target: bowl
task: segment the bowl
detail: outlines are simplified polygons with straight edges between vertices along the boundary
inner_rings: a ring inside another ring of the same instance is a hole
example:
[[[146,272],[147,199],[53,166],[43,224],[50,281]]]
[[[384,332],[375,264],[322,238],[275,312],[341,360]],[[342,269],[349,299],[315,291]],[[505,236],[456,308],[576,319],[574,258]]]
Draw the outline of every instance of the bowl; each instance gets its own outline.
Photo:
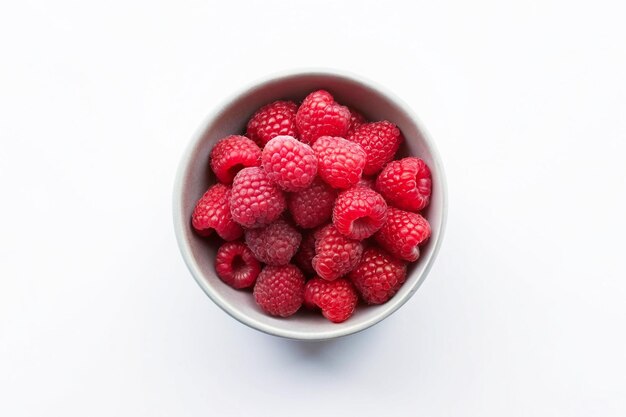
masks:
[[[217,107],[201,126],[191,141],[181,160],[173,193],[173,211],[175,232],[181,253],[193,277],[213,302],[238,321],[267,334],[298,340],[325,340],[356,333],[372,326],[392,314],[412,297],[426,277],[434,262],[441,244],[446,220],[447,206],[446,183],[440,158],[433,142],[409,107],[401,100],[381,86],[355,75],[333,70],[301,70],[271,76],[246,87]],[[256,110],[263,105],[278,99],[302,100],[307,94],[318,89],[328,90],[339,103],[356,108],[372,121],[388,120],[398,125],[406,138],[398,156],[416,155],[425,160],[432,172],[433,185],[431,201],[423,214],[431,223],[432,235],[421,249],[421,258],[409,266],[406,281],[394,297],[384,304],[376,306],[359,305],[351,318],[340,324],[331,323],[320,314],[300,312],[290,318],[277,318],[266,315],[256,304],[250,291],[236,290],[223,283],[214,272],[214,260],[218,245],[213,239],[200,237],[192,231],[190,217],[196,202],[215,180],[209,168],[208,155],[215,142],[225,136],[244,132],[247,121]]]

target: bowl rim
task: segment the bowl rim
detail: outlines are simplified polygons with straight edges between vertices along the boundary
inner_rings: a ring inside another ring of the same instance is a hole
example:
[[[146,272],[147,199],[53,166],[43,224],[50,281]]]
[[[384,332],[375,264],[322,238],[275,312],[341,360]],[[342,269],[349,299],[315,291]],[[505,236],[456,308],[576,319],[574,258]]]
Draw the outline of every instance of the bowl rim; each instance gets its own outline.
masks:
[[[446,176],[438,149],[427,130],[408,104],[394,93],[378,83],[348,71],[328,68],[296,68],[268,74],[249,83],[220,101],[209,113],[192,136],[181,157],[177,170],[173,192],[173,211],[174,229],[179,249],[186,265],[197,283],[214,303],[233,318],[247,326],[267,334],[295,340],[320,341],[341,337],[360,332],[380,322],[398,310],[415,294],[429,273],[442,245],[447,222],[448,208],[448,193]],[[298,76],[321,76],[341,78],[364,85],[382,96],[386,97],[407,114],[417,127],[430,151],[440,183],[441,201],[441,220],[437,227],[437,238],[420,276],[409,292],[376,315],[365,321],[352,326],[315,332],[297,331],[289,330],[258,321],[232,307],[207,284],[200,269],[193,256],[190,244],[185,235],[186,222],[182,210],[182,193],[185,183],[187,168],[195,150],[207,129],[229,105],[242,96],[269,83]]]

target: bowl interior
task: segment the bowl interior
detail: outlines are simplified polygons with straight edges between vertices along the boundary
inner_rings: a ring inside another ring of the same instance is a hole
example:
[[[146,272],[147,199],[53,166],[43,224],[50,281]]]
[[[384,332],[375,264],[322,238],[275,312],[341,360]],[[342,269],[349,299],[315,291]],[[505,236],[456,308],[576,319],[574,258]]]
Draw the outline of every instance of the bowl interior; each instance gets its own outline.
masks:
[[[211,117],[200,131],[182,161],[174,200],[175,224],[181,250],[189,268],[201,287],[220,307],[240,321],[256,329],[276,335],[290,338],[318,340],[341,336],[363,330],[386,317],[402,305],[417,290],[431,265],[442,233],[445,216],[445,181],[436,152],[415,118],[404,104],[368,83],[349,76],[325,73],[303,73],[276,78],[262,83],[239,94]],[[280,99],[300,101],[309,93],[318,89],[327,89],[339,103],[350,106],[361,112],[370,120],[388,120],[397,124],[405,136],[405,141],[399,156],[412,155],[422,157],[430,166],[433,177],[433,189],[431,203],[423,214],[431,222],[432,236],[422,249],[421,258],[409,267],[407,280],[396,295],[387,303],[379,306],[359,305],[353,317],[341,324],[330,323],[318,313],[299,312],[294,316],[286,319],[270,317],[263,313],[255,303],[250,291],[235,290],[224,284],[215,274],[213,265],[217,246],[216,239],[202,238],[193,232],[189,220],[196,202],[215,180],[208,166],[208,155],[216,141],[227,135],[244,133],[247,120],[262,105]]]

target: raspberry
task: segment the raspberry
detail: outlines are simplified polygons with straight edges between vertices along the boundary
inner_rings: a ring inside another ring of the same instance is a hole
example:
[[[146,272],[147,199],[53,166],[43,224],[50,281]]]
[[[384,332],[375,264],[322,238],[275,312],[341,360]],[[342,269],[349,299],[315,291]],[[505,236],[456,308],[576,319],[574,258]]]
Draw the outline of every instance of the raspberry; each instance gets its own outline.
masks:
[[[254,297],[257,303],[264,311],[273,316],[287,317],[294,314],[302,305],[304,298],[304,292],[305,278],[301,271],[294,265],[289,264],[284,266],[267,266],[262,270],[257,279],[253,292]]]
[[[243,168],[236,176],[233,182],[230,199],[230,209],[233,219],[244,227],[251,228],[258,228],[269,224],[278,219],[285,208],[286,204],[284,194],[276,185],[271,182],[262,168],[257,167]]]
[[[343,278],[330,282],[320,278],[316,277],[306,283],[304,295],[304,305],[310,308],[320,307],[323,316],[332,322],[339,323],[348,319],[353,313],[358,301],[358,296],[352,284],[347,280]]]
[[[376,188],[385,198],[390,203],[398,208],[410,211],[419,211],[425,208],[428,204],[430,199],[432,183],[430,170],[423,160],[413,157],[409,157],[399,160],[390,162],[385,167],[376,180]]]
[[[262,262],[271,265],[287,265],[297,251],[302,238],[301,234],[284,220],[280,219],[275,222],[262,229],[249,229],[245,231],[245,239],[246,243],[257,259]]]
[[[387,204],[381,195],[369,188],[361,186],[357,186],[348,190],[341,192],[337,198],[333,210],[333,223],[339,232],[349,238],[357,240],[362,240],[371,236],[382,227],[386,219]]]
[[[395,124],[387,121],[376,122],[364,124],[357,128],[347,139],[353,142],[360,144],[367,154],[367,162],[364,168],[364,174],[368,175],[372,175],[380,171],[386,163],[392,160],[402,140],[402,136],[400,131]]]
[[[366,187],[372,189],[374,189],[375,185],[375,179],[371,177],[362,177],[357,184],[357,186],[361,186]]]
[[[217,275],[223,282],[236,289],[251,287],[255,282],[261,270],[261,264],[254,256],[251,250],[242,242],[229,242],[225,243],[218,249],[215,261],[215,267]]]
[[[311,276],[315,274],[312,264],[312,260],[315,255],[315,242],[316,240],[313,232],[309,232],[304,235],[301,242],[299,249],[294,258],[294,261],[299,268],[307,275]]]
[[[297,104],[291,101],[276,101],[262,107],[252,116],[247,125],[247,130],[246,135],[260,146],[264,146],[268,141],[277,136],[282,135],[287,135],[297,137],[296,121]]]
[[[290,136],[277,136],[270,140],[265,146],[262,152],[262,164],[270,180],[277,184],[285,190],[293,192],[301,190],[309,186],[315,178],[317,171],[317,159],[311,147],[297,140]]]
[[[328,225],[314,233],[316,241],[315,246],[316,254],[312,261],[313,267],[319,276],[327,280],[334,280],[346,274],[356,266],[360,260],[363,249],[361,242],[349,239],[344,236],[332,225]]]
[[[229,200],[231,193],[230,187],[222,184],[215,184],[209,188],[199,200],[196,205],[192,214],[192,226],[200,236],[209,236],[214,229],[220,237],[225,240],[230,241],[238,239],[243,233],[241,226],[234,221],[230,212]]]
[[[369,304],[382,304],[389,300],[398,290],[405,281],[407,266],[406,262],[396,259],[386,252],[376,247],[371,247],[364,250],[360,263],[350,272],[349,276],[364,301]]]
[[[231,184],[235,176],[241,169],[260,165],[261,149],[251,140],[243,136],[232,135],[224,138],[217,142],[210,154],[210,165],[218,180],[225,184]]]
[[[354,109],[349,107],[350,113],[351,113],[349,129],[348,130],[347,135],[350,135],[352,133],[359,127],[367,122],[364,116],[360,113]]]
[[[420,253],[418,245],[420,245],[430,237],[431,231],[430,226],[427,220],[419,214],[405,211],[388,206],[387,215],[387,219],[385,223],[375,236],[376,241],[385,249],[395,256],[404,260],[411,261],[416,261],[419,257]]]
[[[351,115],[348,108],[335,102],[331,94],[323,90],[319,90],[310,94],[304,99],[297,112],[296,117],[297,128],[300,134],[300,139],[304,142],[310,144],[314,143],[320,136],[337,136],[341,137],[345,136],[349,127]]]
[[[304,229],[313,228],[321,225],[329,221],[331,217],[334,203],[337,195],[336,191],[320,179],[316,179],[309,187],[299,192],[290,194],[287,199],[288,208],[296,224]]]
[[[362,174],[367,158],[365,151],[358,144],[339,137],[322,136],[312,145],[318,159],[318,174],[323,180],[334,188],[338,188],[347,189],[358,183]]]

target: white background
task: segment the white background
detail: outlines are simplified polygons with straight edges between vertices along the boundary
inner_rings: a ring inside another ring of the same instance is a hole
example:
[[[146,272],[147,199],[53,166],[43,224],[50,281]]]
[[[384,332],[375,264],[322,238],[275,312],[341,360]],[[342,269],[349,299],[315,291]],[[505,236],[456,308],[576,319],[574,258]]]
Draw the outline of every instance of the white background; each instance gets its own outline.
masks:
[[[622,416],[626,414],[626,217],[626,102],[625,7],[623,1],[370,1],[260,2],[106,1],[2,1],[0,8],[0,402],[1,416],[161,416],[292,415],[539,416]],[[446,240],[432,272],[414,298],[393,316],[362,334],[326,343],[296,343],[258,333],[230,319],[205,296],[186,270],[175,243],[171,215],[171,193],[177,163],[190,137],[210,110],[233,91],[270,72],[305,66],[326,66],[352,71],[389,87],[414,108],[438,144],[449,177],[450,211]]]

